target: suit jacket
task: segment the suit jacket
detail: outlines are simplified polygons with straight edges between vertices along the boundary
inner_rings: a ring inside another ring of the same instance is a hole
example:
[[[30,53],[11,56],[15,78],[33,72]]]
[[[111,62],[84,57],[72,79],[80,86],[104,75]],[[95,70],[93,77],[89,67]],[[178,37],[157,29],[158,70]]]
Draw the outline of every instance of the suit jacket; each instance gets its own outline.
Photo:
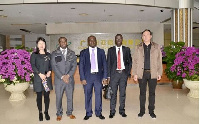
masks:
[[[117,59],[116,50],[116,46],[114,46],[110,48],[109,47],[107,56],[108,72],[108,77],[112,77],[116,72],[117,66]],[[123,54],[123,58],[125,69],[125,71],[127,75],[128,77],[131,71],[132,65],[132,59],[130,51],[130,48],[123,46],[122,47]]]
[[[80,52],[80,54],[79,68],[80,78],[81,82],[82,80],[86,80],[86,81],[90,79],[91,75],[91,68],[90,57],[89,48],[85,49]],[[104,79],[102,78],[107,79],[107,67],[106,58],[104,50],[97,47],[97,53],[98,69],[99,71],[97,75],[100,77],[100,80]]]
[[[69,83],[73,83],[74,85],[74,76],[73,76],[75,72],[77,65],[77,60],[75,54],[76,53],[68,48],[67,49],[66,62],[65,59],[61,51],[60,52],[60,48],[59,48],[53,52],[51,58],[52,68],[55,74],[55,85],[62,83],[64,83],[64,81],[60,78],[64,75],[70,74],[68,75],[70,75],[69,82]]]
[[[151,76],[152,80],[153,78],[157,78],[158,75],[160,75],[161,77],[163,68],[162,65],[162,55],[160,47],[157,43],[153,42],[151,42],[152,46],[151,44],[150,57],[150,64]],[[133,63],[133,67],[134,67],[133,71],[133,75],[137,75],[138,77],[138,79],[142,79],[143,75],[144,67],[144,51],[143,42],[141,43],[135,48]]]

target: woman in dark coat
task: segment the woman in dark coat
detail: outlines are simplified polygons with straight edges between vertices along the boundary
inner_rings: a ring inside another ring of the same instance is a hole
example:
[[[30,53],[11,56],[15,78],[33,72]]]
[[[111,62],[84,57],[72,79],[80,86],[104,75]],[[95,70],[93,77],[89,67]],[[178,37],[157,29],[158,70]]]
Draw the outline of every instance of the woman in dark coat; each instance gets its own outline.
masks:
[[[34,79],[33,86],[34,90],[37,94],[37,98],[36,98],[38,110],[39,110],[39,121],[43,121],[42,104],[42,94],[44,94],[45,111],[44,112],[46,120],[50,120],[50,117],[48,113],[49,106],[50,100],[49,96],[50,92],[53,88],[52,85],[51,76],[51,72],[52,70],[50,60],[51,56],[50,53],[47,52],[46,46],[46,42],[44,38],[40,37],[39,37],[36,42],[36,52],[32,53],[31,58],[31,65],[34,72]],[[49,91],[45,91],[45,89],[42,83],[42,82],[47,81],[47,85],[49,89]]]

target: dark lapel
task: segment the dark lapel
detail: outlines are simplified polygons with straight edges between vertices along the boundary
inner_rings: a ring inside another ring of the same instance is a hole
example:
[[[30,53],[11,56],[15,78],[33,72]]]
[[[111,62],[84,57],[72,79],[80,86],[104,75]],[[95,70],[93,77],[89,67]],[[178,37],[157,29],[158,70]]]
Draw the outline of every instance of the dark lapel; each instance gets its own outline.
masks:
[[[125,52],[126,54],[125,48],[126,47],[122,46],[123,57],[124,63],[125,61],[125,54],[126,56]]]
[[[85,56],[86,62],[85,60],[86,64],[88,63],[90,65],[91,65],[90,60],[90,54],[89,49],[88,47],[85,51]]]
[[[112,50],[112,52],[111,56],[113,56],[113,60],[117,60],[116,50],[116,46],[114,46]]]
[[[101,64],[99,63],[101,60],[100,48],[97,47],[97,58],[98,66]]]
[[[69,60],[71,55],[71,52],[68,47],[67,50],[66,60]]]

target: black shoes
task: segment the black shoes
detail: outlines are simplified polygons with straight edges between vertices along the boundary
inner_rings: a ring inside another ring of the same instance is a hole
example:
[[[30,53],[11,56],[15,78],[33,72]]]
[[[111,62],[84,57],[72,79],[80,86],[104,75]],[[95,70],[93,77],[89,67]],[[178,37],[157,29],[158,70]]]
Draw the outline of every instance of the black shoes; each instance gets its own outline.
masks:
[[[99,119],[104,120],[105,118],[102,114],[96,117],[99,117]]]
[[[115,115],[116,114],[111,114],[110,112],[109,118],[113,118]]]
[[[46,120],[50,120],[50,115],[49,117],[48,111],[46,112],[44,112]]]
[[[98,117],[99,119],[104,120],[105,118],[102,114],[100,115],[95,117]],[[84,120],[87,120],[91,117],[93,116],[86,116],[85,115]]]
[[[140,112],[138,115],[138,117],[144,117],[142,116],[146,113]]]
[[[156,115],[153,113],[149,113],[152,118],[155,119],[156,119]]]
[[[39,121],[43,121],[43,113],[41,112],[39,112]]]
[[[128,116],[124,113],[119,113],[122,117],[126,117]]]
[[[85,115],[84,120],[88,120],[91,116],[86,116]]]

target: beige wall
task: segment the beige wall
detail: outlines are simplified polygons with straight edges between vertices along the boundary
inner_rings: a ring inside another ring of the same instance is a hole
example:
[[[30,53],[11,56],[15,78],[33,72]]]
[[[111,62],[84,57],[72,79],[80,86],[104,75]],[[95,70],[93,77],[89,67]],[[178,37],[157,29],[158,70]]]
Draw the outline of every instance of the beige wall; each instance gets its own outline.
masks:
[[[88,24],[88,23],[83,24],[79,23],[66,23],[60,24],[48,23],[46,27],[46,34],[65,34],[84,33],[137,33],[141,32],[145,29],[150,29],[153,33],[153,41],[161,45],[164,45],[164,29],[163,24],[159,23],[154,23],[150,22],[146,23],[120,23],[115,22],[117,23],[92,23]]]

